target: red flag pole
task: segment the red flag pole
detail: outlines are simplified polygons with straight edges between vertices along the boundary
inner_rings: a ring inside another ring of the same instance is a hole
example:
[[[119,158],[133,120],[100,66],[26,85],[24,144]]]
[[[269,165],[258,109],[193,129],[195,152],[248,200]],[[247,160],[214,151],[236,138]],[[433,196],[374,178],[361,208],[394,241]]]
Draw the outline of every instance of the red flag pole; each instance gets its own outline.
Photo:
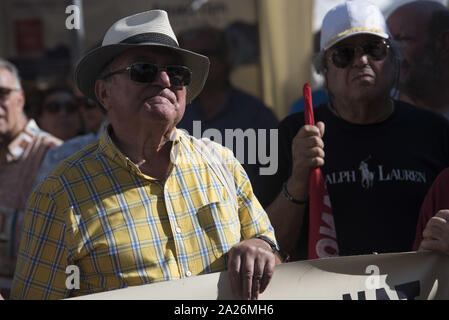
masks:
[[[304,87],[303,88],[303,94],[305,107],[304,112],[305,110],[305,124],[308,125],[315,125],[314,117],[312,100],[311,89],[309,83],[305,83]]]
[[[331,207],[328,194],[320,168],[315,168],[310,171],[309,180],[309,228],[308,259],[314,259],[332,256],[338,256],[338,247],[336,237],[335,226]],[[303,94],[305,105],[305,125],[315,125],[311,92],[311,88],[307,82],[303,89]]]

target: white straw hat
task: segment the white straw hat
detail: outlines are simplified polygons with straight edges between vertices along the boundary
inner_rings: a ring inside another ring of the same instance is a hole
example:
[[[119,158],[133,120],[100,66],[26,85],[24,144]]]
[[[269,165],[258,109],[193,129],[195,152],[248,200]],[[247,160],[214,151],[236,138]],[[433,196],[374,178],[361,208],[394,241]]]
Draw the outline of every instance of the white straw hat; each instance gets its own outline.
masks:
[[[378,36],[385,39],[389,38],[389,32],[383,15],[379,8],[370,2],[362,0],[355,0],[353,1],[348,1],[331,9],[326,15],[323,20],[321,31],[321,40],[320,44],[321,50],[326,50],[346,38],[359,34],[370,34]]]
[[[78,87],[87,97],[97,101],[94,88],[95,82],[103,68],[114,58],[131,48],[144,46],[155,47],[163,47],[171,49],[181,56],[184,65],[190,69],[192,73],[191,82],[187,89],[187,103],[193,100],[201,91],[207,78],[209,67],[209,59],[202,55],[180,48],[176,37],[170,24],[167,13],[162,10],[152,10],[133,15],[122,19],[113,24],[108,30],[105,35],[101,46],[88,52],[78,63],[75,72],[75,80]]]

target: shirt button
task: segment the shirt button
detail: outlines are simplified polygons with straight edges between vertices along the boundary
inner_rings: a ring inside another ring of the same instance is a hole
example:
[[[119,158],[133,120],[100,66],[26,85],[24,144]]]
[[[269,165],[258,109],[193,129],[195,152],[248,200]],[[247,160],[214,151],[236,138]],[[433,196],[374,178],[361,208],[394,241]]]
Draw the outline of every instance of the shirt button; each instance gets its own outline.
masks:
[[[177,233],[181,233],[181,228],[179,227],[177,227],[176,230]]]
[[[187,277],[190,277],[192,275],[191,271],[187,271],[186,274]]]

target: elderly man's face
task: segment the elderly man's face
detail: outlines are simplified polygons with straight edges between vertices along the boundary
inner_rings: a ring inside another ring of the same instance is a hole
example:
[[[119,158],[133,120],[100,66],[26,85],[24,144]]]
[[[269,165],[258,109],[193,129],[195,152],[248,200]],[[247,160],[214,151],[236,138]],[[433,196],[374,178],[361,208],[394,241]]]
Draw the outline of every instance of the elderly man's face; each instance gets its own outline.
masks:
[[[0,136],[6,136],[17,133],[23,128],[17,128],[20,124],[19,120],[24,107],[25,99],[22,91],[18,89],[18,85],[10,72],[6,69],[0,67]]]
[[[346,100],[372,99],[389,93],[393,85],[394,79],[394,65],[390,57],[391,54],[387,48],[386,56],[381,59],[375,58],[369,54],[362,53],[362,47],[369,48],[382,48],[383,43],[381,38],[371,35],[358,35],[344,39],[326,52],[327,68],[324,74],[326,78],[329,91],[334,97]],[[351,51],[351,48],[356,48],[354,57],[350,61],[345,67],[338,67],[334,62],[332,57],[338,50],[347,51]],[[381,49],[375,49],[377,53]]]
[[[427,83],[433,83],[433,77],[440,71],[436,67],[432,51],[432,44],[430,41],[428,27],[428,17],[418,14],[414,11],[407,8],[399,8],[388,18],[387,23],[390,31],[394,39],[400,43],[403,57],[403,62],[401,66],[400,83],[400,90],[412,95],[416,95],[422,85],[426,86]]]
[[[163,126],[174,127],[181,119],[184,114],[186,101],[186,87],[175,87],[171,82],[166,71],[159,71],[154,81],[150,83],[141,83],[131,80],[128,72],[119,73],[112,76],[107,84],[107,94],[102,102],[105,108],[108,112],[108,117],[112,125],[119,125],[130,128],[126,130],[138,130],[143,128],[147,128],[153,124],[159,123]],[[159,66],[178,65],[182,64],[181,59],[171,51],[163,48],[146,48],[142,47],[128,50],[114,60],[108,69],[113,72],[114,71],[126,68],[132,64],[138,62],[148,62]]]

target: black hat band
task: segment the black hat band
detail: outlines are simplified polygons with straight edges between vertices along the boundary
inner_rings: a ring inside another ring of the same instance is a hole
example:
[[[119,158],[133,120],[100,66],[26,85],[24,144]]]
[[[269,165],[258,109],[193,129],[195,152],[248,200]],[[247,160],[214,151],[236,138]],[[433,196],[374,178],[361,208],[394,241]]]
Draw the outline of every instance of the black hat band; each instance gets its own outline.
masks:
[[[125,39],[119,43],[128,44],[132,44],[151,43],[157,43],[173,47],[177,47],[179,48],[178,44],[170,37],[166,35],[159,33],[142,33]]]

